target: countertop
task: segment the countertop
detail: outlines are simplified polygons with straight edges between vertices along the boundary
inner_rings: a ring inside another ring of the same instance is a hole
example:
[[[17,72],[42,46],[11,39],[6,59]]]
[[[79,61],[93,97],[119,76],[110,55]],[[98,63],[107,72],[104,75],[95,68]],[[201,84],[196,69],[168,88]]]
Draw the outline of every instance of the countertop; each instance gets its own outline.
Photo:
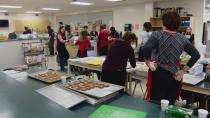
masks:
[[[67,109],[63,107],[43,96],[35,91],[36,90],[49,85],[33,79],[27,77],[22,79],[17,80],[9,77],[3,73],[0,73],[0,117],[3,118],[88,118],[88,116],[92,113],[99,107],[104,104],[127,108],[146,112],[148,113],[148,118],[171,118],[160,111],[160,105],[144,101],[139,98],[134,98],[123,93],[118,96],[107,101],[101,104],[94,106],[90,105],[86,103],[82,103],[70,109]],[[34,70],[30,70],[29,72],[39,71],[36,69]]]

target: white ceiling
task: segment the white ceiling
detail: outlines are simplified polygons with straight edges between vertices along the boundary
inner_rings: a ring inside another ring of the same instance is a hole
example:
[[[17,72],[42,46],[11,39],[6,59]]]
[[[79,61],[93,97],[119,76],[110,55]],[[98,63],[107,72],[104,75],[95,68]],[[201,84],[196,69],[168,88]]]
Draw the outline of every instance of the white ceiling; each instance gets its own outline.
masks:
[[[112,3],[114,2],[108,2],[104,0],[79,0],[81,1],[88,2],[92,2],[96,4],[92,6],[85,6],[73,5],[69,3],[73,0],[0,0],[0,5],[8,5],[23,6],[23,8],[19,9],[6,9],[0,8],[0,10],[8,10],[9,12],[20,13],[24,13],[27,11],[40,11],[44,13],[60,13],[73,12],[84,11],[88,10],[101,8],[108,7],[120,6],[130,4],[134,4],[143,2],[156,1],[162,1],[160,0],[127,0],[123,2],[118,2]],[[44,7],[48,7],[57,8],[63,9],[59,11],[45,11],[39,10]]]

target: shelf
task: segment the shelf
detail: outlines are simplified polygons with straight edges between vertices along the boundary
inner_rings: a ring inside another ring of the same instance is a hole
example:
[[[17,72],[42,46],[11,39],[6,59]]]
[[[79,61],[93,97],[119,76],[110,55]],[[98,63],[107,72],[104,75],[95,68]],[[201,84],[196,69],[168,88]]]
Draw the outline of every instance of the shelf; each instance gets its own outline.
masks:
[[[151,17],[151,19],[161,19],[161,17]]]
[[[153,31],[159,30],[162,29],[162,23],[163,25],[161,17],[152,17],[150,18],[150,22],[152,25]],[[184,21],[189,21],[190,26],[194,29],[193,24],[192,26],[193,22],[193,17],[187,16],[183,16],[185,17],[181,17],[181,21],[183,22]],[[183,23],[182,22],[182,26],[179,27],[179,30],[183,31],[187,28],[185,28]]]
[[[40,55],[44,54],[44,51],[40,51],[38,52],[25,52],[25,54],[24,52],[25,56],[33,56]]]

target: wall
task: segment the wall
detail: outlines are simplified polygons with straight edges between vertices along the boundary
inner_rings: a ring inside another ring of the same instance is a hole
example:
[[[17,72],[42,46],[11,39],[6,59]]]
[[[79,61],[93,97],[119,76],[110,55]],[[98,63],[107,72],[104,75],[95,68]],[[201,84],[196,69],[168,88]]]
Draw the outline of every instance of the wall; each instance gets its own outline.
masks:
[[[141,3],[133,5],[120,6],[116,7],[109,8],[103,9],[92,10],[88,11],[84,11],[84,13],[91,12],[108,11],[113,11],[113,26],[115,26],[118,31],[124,31],[124,24],[140,24],[140,29],[136,30],[132,30],[137,34],[135,35],[139,36],[139,32],[142,31],[142,26],[144,22],[149,21],[149,19],[153,14],[153,2],[148,2],[144,3]],[[55,17],[57,16],[64,15],[68,15],[64,13],[65,14],[56,14],[53,19],[57,19]],[[53,21],[56,25],[56,20]],[[83,11],[79,12],[82,13],[83,13]],[[57,30],[57,27],[53,27],[56,28]],[[73,12],[72,14],[74,14]],[[77,12],[76,14],[78,14]]]
[[[194,18],[195,30],[195,37],[196,45],[200,45],[202,41],[203,26],[203,22],[204,6],[204,0],[170,0],[166,1],[156,2],[154,4],[154,7],[168,8],[168,7],[172,8],[170,7],[184,7],[187,11],[188,13],[193,14]]]
[[[113,12],[111,11],[105,11],[103,12],[93,13],[77,14],[73,15],[59,16],[55,17],[57,18],[57,25],[59,22],[63,22],[65,24],[69,24],[74,28],[76,25],[77,27],[79,22],[80,24],[81,22],[80,27],[83,27],[84,25],[88,25],[88,22],[96,23],[96,26],[97,30],[101,29],[100,28],[100,23],[99,25],[96,21],[102,20],[102,24],[106,24],[108,26],[112,26],[113,14]],[[89,25],[90,29],[92,28],[91,26],[93,25]]]
[[[124,7],[120,7],[113,9],[114,16],[114,20],[113,23],[117,30],[122,31],[124,31],[124,24],[140,24],[140,29],[138,30],[132,30],[138,35],[141,30],[142,32],[142,25],[144,22],[145,21],[149,19],[146,18],[145,20],[145,4],[139,4],[137,5],[128,6]]]
[[[12,14],[12,13],[7,16],[3,15],[5,14],[0,13],[0,19],[8,19],[9,21],[9,28],[0,28],[0,36],[1,34],[6,35],[10,34],[9,33],[14,31],[14,25],[13,21],[16,20],[41,20],[43,19],[48,20],[52,23],[50,24],[53,24],[53,20],[52,19],[53,15],[50,15],[42,14],[38,16],[36,16],[33,14]]]
[[[210,21],[210,9],[205,9],[204,12],[204,22],[209,21]]]

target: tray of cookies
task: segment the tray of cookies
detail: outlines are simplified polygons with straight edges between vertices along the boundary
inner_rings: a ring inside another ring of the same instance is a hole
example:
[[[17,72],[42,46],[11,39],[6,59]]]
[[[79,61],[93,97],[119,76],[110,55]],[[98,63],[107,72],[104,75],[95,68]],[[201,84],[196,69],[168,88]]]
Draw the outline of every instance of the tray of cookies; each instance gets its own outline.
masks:
[[[51,71],[49,70],[47,71],[38,72],[30,74],[29,73],[29,77],[34,79],[39,80],[46,83],[53,83],[61,80],[61,76],[65,75],[63,74],[55,71]]]
[[[93,97],[98,98],[102,98],[114,93],[115,93],[125,88],[121,86],[120,86],[107,83],[99,81],[87,79],[80,79],[82,80],[77,80],[68,82],[65,84],[64,85],[65,88],[73,90],[90,96]]]

